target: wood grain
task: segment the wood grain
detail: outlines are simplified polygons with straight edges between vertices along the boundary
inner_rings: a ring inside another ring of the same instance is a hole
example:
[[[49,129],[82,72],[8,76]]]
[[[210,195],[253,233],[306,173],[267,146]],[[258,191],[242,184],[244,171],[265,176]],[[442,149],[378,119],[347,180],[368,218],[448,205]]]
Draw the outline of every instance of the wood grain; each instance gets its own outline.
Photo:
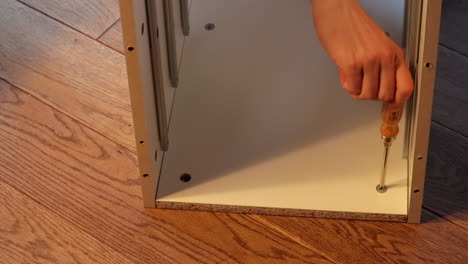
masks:
[[[466,122],[468,114],[468,57],[465,56],[459,53],[440,46],[439,51],[437,76],[435,90],[433,110],[433,120],[467,137],[468,137],[468,122]]]
[[[440,43],[447,47],[459,51],[468,57],[468,35],[466,30],[468,27],[468,1],[464,0],[445,0],[443,2],[441,22]]]
[[[468,184],[467,180],[468,174],[468,138],[467,138],[440,125],[433,123],[431,130],[426,184],[424,198],[424,206],[456,224],[468,230]]]
[[[122,26],[120,18],[115,24],[98,39],[100,42],[122,53],[123,55],[123,43]]]
[[[48,15],[61,22],[95,39],[99,37],[103,33],[119,18],[119,5],[118,0],[46,0],[18,0],[21,2]]]
[[[133,263],[122,254],[114,250],[62,219],[16,190],[1,181],[0,182],[0,250],[1,254],[0,263],[10,264],[21,263],[81,263],[86,264],[97,263],[101,264],[110,263],[120,264],[121,263]]]
[[[468,235],[465,230],[468,217],[466,201],[466,161],[468,145],[465,137],[435,124],[432,131],[425,202],[426,207],[444,217],[447,221],[426,211],[423,225],[282,217],[239,215],[234,214],[143,209],[136,157],[133,151],[133,140],[126,86],[126,77],[123,59],[121,55],[30,9],[10,0],[1,0],[0,5],[0,24],[5,25],[0,32],[0,216],[0,263],[255,263],[465,263],[467,256],[466,248]],[[466,117],[447,108],[462,96],[463,72],[448,70],[443,75],[446,82],[441,90],[454,98],[441,100],[446,116],[452,116],[459,121],[443,124],[458,129],[456,123],[465,121]],[[89,1],[67,1],[64,6],[79,5]],[[27,1],[47,5],[60,1],[41,1]],[[33,96],[23,92],[1,78],[16,84]],[[453,57],[449,57],[439,68],[452,62]],[[44,101],[53,107],[47,106],[36,98]]]
[[[404,263],[413,264],[441,263],[460,264],[466,263],[468,256],[466,249],[468,242],[468,231],[461,229],[434,215],[424,211],[423,225],[380,222],[340,220],[332,221],[324,219],[292,218],[265,216],[255,216],[257,220],[267,225],[270,224],[305,246],[327,253],[329,257],[334,259],[339,263],[391,263],[400,264]]]
[[[0,178],[16,189],[20,189],[32,199],[119,252],[124,252],[128,258],[137,263],[230,263],[328,263],[333,262],[320,252],[316,252],[299,245],[288,237],[253,221],[249,216],[218,213],[201,213],[165,210],[143,210],[135,154],[117,145],[66,116],[57,112],[3,81],[0,84],[0,152]]]
[[[0,25],[11,25],[3,28],[0,32],[0,77],[18,86],[63,112],[73,117],[115,141],[130,149],[135,149],[133,135],[132,120],[124,57],[117,52],[96,42],[16,1],[10,0],[1,0],[0,5]]]

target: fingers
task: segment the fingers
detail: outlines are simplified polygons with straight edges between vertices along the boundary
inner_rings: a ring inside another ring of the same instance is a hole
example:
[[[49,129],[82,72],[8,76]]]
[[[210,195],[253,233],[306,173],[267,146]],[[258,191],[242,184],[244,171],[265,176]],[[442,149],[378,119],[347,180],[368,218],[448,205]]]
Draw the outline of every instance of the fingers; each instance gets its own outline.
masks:
[[[344,71],[342,70],[341,69],[339,73],[340,75],[340,81],[343,88],[346,89],[345,87],[346,85],[346,75]]]
[[[344,89],[355,99],[360,100],[379,100],[392,103],[392,104],[401,106],[408,100],[413,90],[413,80],[406,63],[404,55],[401,49],[394,53],[389,53],[385,56],[381,56],[376,59],[370,60],[366,60],[363,67],[359,69],[352,67],[348,68],[347,71],[340,71],[340,77]]]
[[[406,64],[404,56],[401,55],[397,57],[396,74],[396,85],[395,104],[400,106],[404,104],[408,99],[411,95],[413,91],[414,85],[412,77]]]
[[[395,97],[395,78],[396,80],[395,73],[395,63],[396,57],[392,54],[381,59],[380,84],[378,95],[378,99],[387,102],[392,102]]]
[[[380,62],[376,60],[369,60],[364,67],[364,74],[362,87],[361,92],[359,99],[364,100],[376,100],[379,92],[379,78],[380,66]]]
[[[354,95],[359,95],[361,92],[362,83],[363,79],[363,74],[362,67],[360,67],[356,65],[351,65],[353,66],[348,67],[340,72],[340,78],[342,82],[343,87],[349,94]]]
[[[348,68],[348,71],[342,72],[340,74],[340,78],[343,84],[343,80],[344,82],[343,88],[355,99],[360,100],[373,100],[377,99],[379,90],[379,81],[380,63],[377,59],[373,59],[367,61],[364,66],[359,68],[353,67]],[[352,73],[351,77],[348,76]]]

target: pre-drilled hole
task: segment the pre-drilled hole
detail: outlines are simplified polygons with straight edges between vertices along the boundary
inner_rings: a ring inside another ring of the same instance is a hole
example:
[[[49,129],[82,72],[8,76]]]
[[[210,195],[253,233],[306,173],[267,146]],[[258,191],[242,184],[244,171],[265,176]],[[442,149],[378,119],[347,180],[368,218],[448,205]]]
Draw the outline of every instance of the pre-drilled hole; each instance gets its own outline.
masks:
[[[180,176],[180,180],[183,182],[189,182],[191,179],[191,175],[187,173],[185,173]]]
[[[428,61],[425,65],[425,67],[431,69],[433,66],[433,64],[429,62]]]
[[[129,52],[134,51],[134,47],[128,47],[128,49],[127,47],[128,51],[131,51]]]
[[[143,144],[145,142],[143,141],[139,141],[140,144]]]
[[[416,189],[412,192],[417,193],[421,192],[420,191],[419,189]]]
[[[148,177],[149,175],[150,174],[145,174],[147,173],[143,174],[143,177]]]
[[[424,158],[422,156],[418,156],[417,158],[418,160],[422,160]]]
[[[210,31],[215,29],[215,25],[213,23],[209,23],[205,25],[205,29],[209,31]]]

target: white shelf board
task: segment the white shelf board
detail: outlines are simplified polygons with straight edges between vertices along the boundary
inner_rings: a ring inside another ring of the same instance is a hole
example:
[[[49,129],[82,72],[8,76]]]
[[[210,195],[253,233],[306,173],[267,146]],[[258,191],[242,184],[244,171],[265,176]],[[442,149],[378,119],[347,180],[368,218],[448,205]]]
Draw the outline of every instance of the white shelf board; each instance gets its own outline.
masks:
[[[379,179],[383,147],[379,137],[380,115],[380,102],[355,102],[340,87],[336,67],[323,50],[314,32],[310,8],[308,0],[264,0],[260,1],[240,0],[193,0],[191,7],[191,35],[185,40],[180,77],[180,85],[177,89],[170,127],[170,147],[164,158],[156,201],[318,210],[394,214],[407,214],[407,162],[403,157],[403,135],[398,138],[391,150],[387,182],[390,186],[387,193],[381,194],[374,191]],[[388,32],[400,42],[403,30],[404,1],[370,1],[361,1]],[[178,179],[182,173],[190,173],[193,179],[185,184]],[[208,23],[216,24],[215,31],[206,31],[203,26]]]

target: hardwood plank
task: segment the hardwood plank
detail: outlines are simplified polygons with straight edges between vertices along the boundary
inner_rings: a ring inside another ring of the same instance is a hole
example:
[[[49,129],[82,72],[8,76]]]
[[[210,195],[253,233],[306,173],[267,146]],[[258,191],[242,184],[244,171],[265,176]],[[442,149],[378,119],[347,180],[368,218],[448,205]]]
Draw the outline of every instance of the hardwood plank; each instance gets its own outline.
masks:
[[[439,50],[438,65],[433,108],[433,120],[465,136],[468,136],[468,123],[466,119],[468,111],[468,90],[465,88],[468,87],[468,57],[464,56],[459,53],[455,52],[440,45]]]
[[[433,122],[431,129],[428,163],[424,199],[424,206],[456,224],[468,230],[468,183],[466,179],[468,175],[468,138],[460,135],[444,127]]]
[[[0,182],[0,221],[1,225],[0,230],[0,254],[2,257],[0,263],[7,263],[11,264],[20,263],[81,263],[85,264],[96,263],[102,264],[109,263],[133,263],[123,255],[100,242],[94,238],[62,219],[16,190],[1,181]]]
[[[122,26],[120,18],[109,30],[98,39],[100,42],[108,46],[109,46],[123,54],[123,48],[124,44],[123,43]]]
[[[21,2],[40,11],[77,30],[96,39],[110,27],[120,16],[118,0],[82,0],[78,1],[74,0],[18,0]]]
[[[443,0],[441,23],[440,39],[440,43],[444,45],[460,52],[468,56],[468,35],[466,31],[468,27],[468,0]]]
[[[340,263],[412,263],[441,263],[460,264],[465,263],[468,256],[466,249],[468,241],[468,232],[424,210],[424,224],[411,224],[361,221],[339,220],[332,221],[324,219],[291,218],[267,216],[257,216],[256,219],[265,224],[269,223],[278,230],[288,234],[298,242],[313,249],[325,252]]]
[[[124,56],[109,48],[80,34],[73,30],[13,0],[2,0],[0,4],[0,25],[7,25],[0,32],[0,77],[5,79],[60,110],[93,128],[100,133],[125,146],[130,149],[135,149],[134,143],[131,111]]]
[[[128,258],[137,263],[245,263],[334,263],[322,253],[305,248],[288,237],[253,220],[249,216],[218,213],[160,210],[143,210],[135,154],[106,139],[68,117],[54,111],[32,97],[0,80],[0,168],[0,178],[13,187],[21,190],[31,198],[117,251],[125,254]]]

